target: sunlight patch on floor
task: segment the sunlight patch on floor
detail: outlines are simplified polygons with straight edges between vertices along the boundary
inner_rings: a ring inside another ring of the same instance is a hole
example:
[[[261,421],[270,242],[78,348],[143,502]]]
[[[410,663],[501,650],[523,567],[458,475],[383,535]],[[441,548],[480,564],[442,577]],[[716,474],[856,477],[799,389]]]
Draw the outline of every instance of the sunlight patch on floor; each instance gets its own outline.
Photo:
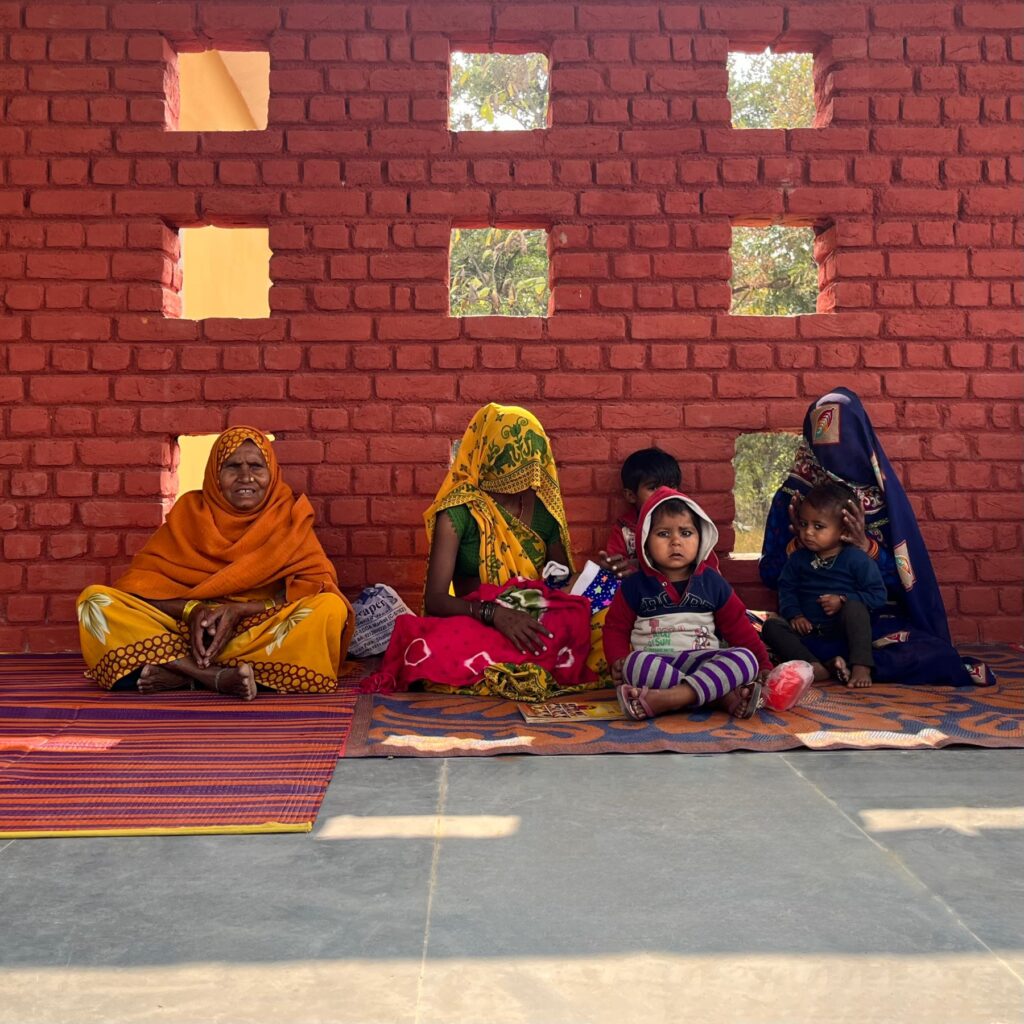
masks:
[[[343,815],[328,818],[314,838],[322,840],[398,838],[403,839],[465,838],[474,839],[504,838],[513,835],[519,830],[520,816],[456,815],[355,816]]]
[[[388,1024],[414,1020],[422,1024],[520,1024],[556,1021],[560,1024],[619,1024],[623,1021],[685,1021],[689,1024],[860,1024],[871,1023],[987,1024],[1019,1020],[1021,982],[1007,966],[988,954],[857,955],[757,954],[734,949],[705,955],[611,952],[596,956],[464,957],[427,960],[419,991],[420,958],[391,959],[353,958],[250,963],[192,963],[167,966],[25,967],[3,970],[0,1021],[54,1024],[59,1021],[180,1024],[219,1020],[246,1024],[277,1019],[338,1024]]]
[[[951,807],[945,808],[873,809],[859,811],[861,822],[866,831],[874,833],[932,829],[948,829],[966,836],[979,836],[982,829],[1024,829],[1024,807]]]

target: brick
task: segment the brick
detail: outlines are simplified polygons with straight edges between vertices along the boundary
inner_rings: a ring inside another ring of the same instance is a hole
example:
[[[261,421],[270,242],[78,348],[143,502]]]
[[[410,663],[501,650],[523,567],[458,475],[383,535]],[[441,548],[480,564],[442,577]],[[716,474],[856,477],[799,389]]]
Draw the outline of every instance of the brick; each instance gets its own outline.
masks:
[[[953,27],[954,8],[947,4],[909,3],[888,3],[874,8],[872,12],[872,19],[875,27],[883,29],[909,29],[915,31],[930,28],[944,29]]]
[[[845,312],[841,313],[801,315],[797,320],[797,329],[800,336],[808,339],[831,338],[874,338],[878,336],[882,325],[882,317],[875,312],[863,313]]]
[[[549,318],[547,322],[549,338],[554,341],[581,341],[620,340],[624,337],[625,321],[621,315],[585,315],[561,314]]]
[[[1024,12],[1015,4],[975,3],[968,2],[962,6],[962,21],[966,28],[978,30],[982,29],[1024,29]]]
[[[1019,310],[1008,311],[992,310],[971,311],[968,315],[969,331],[971,335],[986,338],[999,337],[1020,338],[1024,324],[1024,314]]]
[[[894,276],[923,277],[966,277],[968,273],[967,254],[963,252],[953,252],[945,251],[931,252],[917,250],[905,253],[894,252],[888,257],[890,271]]]
[[[1021,73],[1019,68],[1012,65],[987,64],[987,65],[967,66],[964,71],[967,89],[985,94],[998,92],[1019,93],[1021,82]]]
[[[897,128],[875,128],[874,135],[876,146],[882,152],[916,152],[942,154],[958,152],[958,130],[950,128],[923,128],[902,126]]]
[[[965,190],[964,212],[972,216],[1021,216],[1024,212],[1024,197],[1020,189],[979,187]]]
[[[463,330],[467,338],[478,340],[514,341],[541,340],[543,332],[543,319],[532,317],[515,318],[498,316],[475,316],[464,319]]]
[[[456,318],[432,316],[396,316],[379,318],[377,325],[377,335],[380,340],[386,341],[456,340],[459,336],[459,326]]]
[[[783,213],[783,195],[780,190],[772,189],[737,188],[728,190],[709,191],[704,193],[701,198],[702,210],[707,214],[720,214],[747,217],[767,216],[773,218],[780,217]]]
[[[166,33],[170,38],[179,38],[195,34],[194,5],[181,3],[162,3],[155,6],[149,3],[120,3],[113,8],[111,16],[111,26],[116,29],[155,31]]]
[[[710,317],[685,314],[635,314],[630,319],[630,335],[635,340],[657,340],[702,339],[711,337],[712,321]]]
[[[975,397],[983,399],[1003,399],[1019,401],[1024,395],[1024,379],[1018,374],[977,374],[972,376],[971,383],[971,391]]]
[[[280,9],[275,5],[202,3],[199,7],[200,25],[202,30],[219,43],[230,41],[263,39],[279,28],[281,19]]]
[[[72,279],[105,280],[109,272],[108,257],[98,253],[29,253],[26,263],[27,276],[36,278],[65,280]]]
[[[786,211],[796,214],[845,213],[863,213],[872,210],[873,193],[868,189],[816,187],[818,188],[794,188],[786,191]]]
[[[369,262],[371,276],[376,279],[392,280],[397,279],[421,279],[430,278],[445,279],[448,271],[446,254],[426,254],[384,254],[371,256]]]

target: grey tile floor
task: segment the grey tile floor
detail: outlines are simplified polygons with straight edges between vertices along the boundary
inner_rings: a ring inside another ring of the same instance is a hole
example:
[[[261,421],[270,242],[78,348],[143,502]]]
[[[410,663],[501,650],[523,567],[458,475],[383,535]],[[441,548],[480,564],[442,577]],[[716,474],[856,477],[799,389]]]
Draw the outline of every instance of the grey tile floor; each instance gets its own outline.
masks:
[[[1024,1024],[1024,751],[961,750],[946,751],[365,760],[340,762],[313,834],[13,841],[0,845],[0,1022],[347,1022],[359,1024],[602,1024],[606,1021],[753,1024],[940,1022],[963,1024]],[[353,836],[356,825],[386,833],[387,839]]]

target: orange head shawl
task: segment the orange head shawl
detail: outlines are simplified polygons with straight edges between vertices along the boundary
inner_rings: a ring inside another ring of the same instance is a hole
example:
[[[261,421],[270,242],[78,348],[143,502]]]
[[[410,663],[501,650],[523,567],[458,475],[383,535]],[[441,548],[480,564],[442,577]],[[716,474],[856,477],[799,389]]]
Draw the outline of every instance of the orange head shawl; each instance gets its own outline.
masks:
[[[324,591],[340,595],[336,573],[313,531],[314,511],[305,495],[296,496],[282,478],[275,454],[267,437],[252,427],[234,427],[218,436],[207,463],[202,490],[186,493],[174,504],[165,521],[133,559],[130,569],[114,584],[119,589],[152,599],[245,597],[284,580],[289,602]],[[221,491],[218,475],[226,459],[248,440],[259,448],[271,475],[264,499],[256,509],[241,511],[231,505]]]

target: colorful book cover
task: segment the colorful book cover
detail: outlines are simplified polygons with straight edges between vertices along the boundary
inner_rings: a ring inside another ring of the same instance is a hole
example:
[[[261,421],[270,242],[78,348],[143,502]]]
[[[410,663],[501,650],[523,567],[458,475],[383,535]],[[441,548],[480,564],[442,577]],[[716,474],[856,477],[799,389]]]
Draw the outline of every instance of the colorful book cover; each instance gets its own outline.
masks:
[[[593,701],[573,700],[564,700],[532,704],[520,703],[518,707],[524,720],[532,724],[539,724],[570,721],[586,721],[626,719],[617,700],[597,700]]]

